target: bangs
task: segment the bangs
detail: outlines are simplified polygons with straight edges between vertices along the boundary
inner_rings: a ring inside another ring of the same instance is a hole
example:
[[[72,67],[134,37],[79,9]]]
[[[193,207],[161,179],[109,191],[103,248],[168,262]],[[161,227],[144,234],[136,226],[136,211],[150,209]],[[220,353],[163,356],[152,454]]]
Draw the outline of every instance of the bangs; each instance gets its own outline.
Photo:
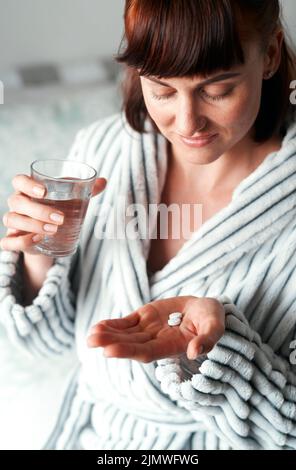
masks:
[[[117,61],[139,70],[139,75],[161,77],[175,77],[200,75],[209,75],[219,70],[228,70],[233,66],[246,63],[240,37],[237,27],[239,11],[235,11],[233,2],[229,0],[172,0],[160,0],[156,1],[146,0],[129,0],[125,15],[126,31],[126,49],[116,57]]]

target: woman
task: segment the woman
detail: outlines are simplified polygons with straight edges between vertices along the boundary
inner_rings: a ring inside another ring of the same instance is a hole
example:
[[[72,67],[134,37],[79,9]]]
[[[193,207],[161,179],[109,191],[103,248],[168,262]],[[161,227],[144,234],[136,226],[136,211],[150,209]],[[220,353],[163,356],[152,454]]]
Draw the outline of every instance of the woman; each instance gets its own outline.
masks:
[[[33,235],[40,239],[45,232],[44,222],[52,224],[50,215],[54,208],[45,207],[30,200],[35,184],[27,175],[17,175],[13,181],[16,192],[8,199],[10,210],[3,219],[9,233],[1,242],[1,316],[15,342],[37,355],[58,355],[75,344],[80,362],[79,370],[69,385],[61,412],[46,444],[46,448],[121,449],[296,449],[296,370],[290,362],[291,342],[296,338],[295,255],[295,211],[296,129],[290,99],[290,83],[295,76],[295,56],[288,47],[281,21],[278,1],[189,0],[169,1],[127,0],[125,12],[125,50],[116,58],[128,66],[124,86],[124,112],[94,124],[80,133],[68,158],[87,162],[109,181],[98,179],[90,206],[83,229],[78,252],[74,256],[55,260],[34,254]],[[174,223],[168,218],[168,237],[161,237],[161,217],[150,208],[160,203],[166,207],[198,204],[202,206],[202,225],[197,227],[183,215],[180,221],[193,235],[174,239]],[[131,215],[135,236],[114,237],[113,214],[119,215],[119,228],[127,228]],[[182,312],[181,323],[170,326],[167,319],[172,312]],[[149,233],[141,209],[149,209]]]

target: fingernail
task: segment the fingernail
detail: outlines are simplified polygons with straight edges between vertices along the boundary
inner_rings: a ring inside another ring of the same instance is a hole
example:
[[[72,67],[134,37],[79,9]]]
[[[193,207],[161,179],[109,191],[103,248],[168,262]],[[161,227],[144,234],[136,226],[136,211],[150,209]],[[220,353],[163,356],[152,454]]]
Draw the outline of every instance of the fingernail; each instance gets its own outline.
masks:
[[[43,236],[39,234],[35,235],[32,237],[33,242],[38,242],[42,240]]]
[[[204,347],[205,346],[201,345],[198,350],[198,355],[204,354],[203,353],[204,351]]]
[[[103,355],[108,358],[108,357],[112,357],[112,354],[109,352],[105,350],[104,349]]]
[[[55,222],[59,223],[63,223],[64,219],[64,216],[60,214],[56,213],[52,213],[51,215],[50,213],[50,219]]]
[[[45,224],[43,227],[44,230],[48,232],[56,232],[58,227],[55,225],[49,224]]]
[[[39,186],[35,186],[34,188],[33,186],[33,190],[34,194],[38,196],[38,197],[42,197],[44,195],[45,191],[45,189]]]

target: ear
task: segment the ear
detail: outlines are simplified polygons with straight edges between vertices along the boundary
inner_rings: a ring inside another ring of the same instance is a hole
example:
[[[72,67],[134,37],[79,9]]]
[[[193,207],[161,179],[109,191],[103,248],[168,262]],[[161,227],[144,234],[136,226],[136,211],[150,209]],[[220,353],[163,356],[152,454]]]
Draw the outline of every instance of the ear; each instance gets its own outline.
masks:
[[[267,48],[264,63],[264,73],[273,72],[274,75],[277,71],[281,62],[281,54],[284,37],[284,33],[282,29],[278,29],[273,35],[271,39]]]

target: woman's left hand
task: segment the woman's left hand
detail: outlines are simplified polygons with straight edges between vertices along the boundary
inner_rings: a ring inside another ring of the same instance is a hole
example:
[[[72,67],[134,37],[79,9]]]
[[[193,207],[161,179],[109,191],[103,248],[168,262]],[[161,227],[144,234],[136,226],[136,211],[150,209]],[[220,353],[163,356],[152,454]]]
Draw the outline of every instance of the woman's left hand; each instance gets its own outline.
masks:
[[[105,357],[127,358],[146,363],[186,352],[188,359],[195,359],[198,355],[208,353],[223,335],[225,330],[225,317],[223,305],[214,298],[199,298],[191,296],[184,296],[160,300],[149,303],[123,318],[107,320],[102,320],[91,328],[87,343],[90,348],[103,347]],[[183,314],[181,324],[173,327],[168,325],[169,313],[178,312]]]

